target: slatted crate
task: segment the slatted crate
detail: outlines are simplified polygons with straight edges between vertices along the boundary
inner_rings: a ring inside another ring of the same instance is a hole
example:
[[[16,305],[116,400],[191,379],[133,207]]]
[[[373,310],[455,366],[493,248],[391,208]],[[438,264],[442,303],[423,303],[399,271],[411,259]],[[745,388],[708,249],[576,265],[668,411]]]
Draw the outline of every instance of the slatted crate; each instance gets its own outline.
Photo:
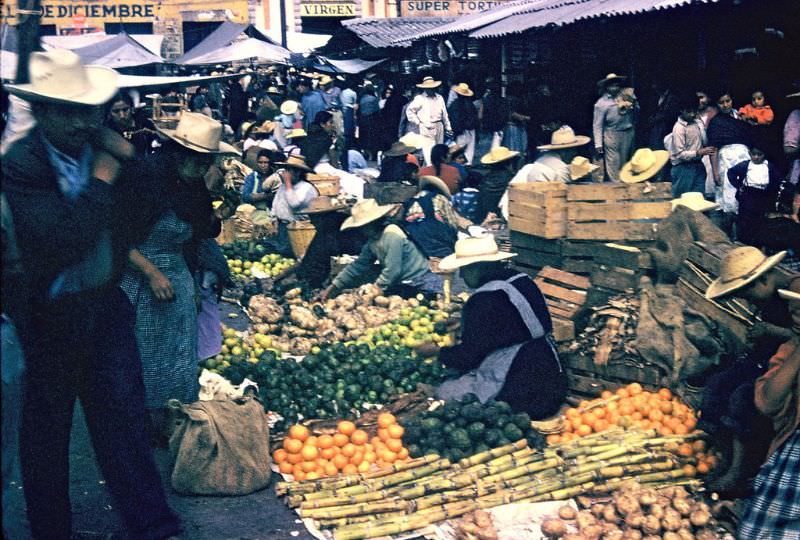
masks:
[[[554,327],[554,336],[557,341],[566,341],[574,339],[575,335],[574,318],[579,314],[585,303],[590,282],[587,278],[547,266],[542,269],[534,280],[544,296]]]
[[[573,240],[654,240],[659,221],[671,215],[671,183],[615,184],[600,184],[568,185],[567,190],[567,227],[566,238]]]
[[[517,231],[511,230],[510,235],[511,250],[518,254],[511,262],[516,268],[532,276],[536,276],[543,267],[550,266],[559,268],[562,264],[561,247],[561,240],[555,239],[547,239]]]
[[[509,226],[511,230],[548,239],[563,238],[567,231],[567,205],[566,196],[567,188],[566,184],[559,182],[535,182],[510,185],[508,190],[509,204]]]

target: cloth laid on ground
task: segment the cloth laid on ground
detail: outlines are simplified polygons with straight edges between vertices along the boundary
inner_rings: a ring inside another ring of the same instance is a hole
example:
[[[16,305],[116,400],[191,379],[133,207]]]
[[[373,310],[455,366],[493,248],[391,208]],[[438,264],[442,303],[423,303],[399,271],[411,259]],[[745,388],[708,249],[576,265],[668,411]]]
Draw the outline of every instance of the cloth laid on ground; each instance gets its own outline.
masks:
[[[172,486],[178,493],[208,495],[245,495],[266,487],[269,483],[271,473],[269,445],[269,429],[263,407],[258,400],[251,398],[242,398],[234,400],[214,401],[199,401],[185,406],[174,400],[169,405],[177,414],[176,427],[170,439],[170,447],[175,463],[171,477]]]
[[[258,384],[246,378],[238,385],[234,385],[222,376],[204,368],[199,378],[200,390],[198,396],[199,401],[207,401],[231,399],[243,397],[245,392],[249,387],[258,392]]]

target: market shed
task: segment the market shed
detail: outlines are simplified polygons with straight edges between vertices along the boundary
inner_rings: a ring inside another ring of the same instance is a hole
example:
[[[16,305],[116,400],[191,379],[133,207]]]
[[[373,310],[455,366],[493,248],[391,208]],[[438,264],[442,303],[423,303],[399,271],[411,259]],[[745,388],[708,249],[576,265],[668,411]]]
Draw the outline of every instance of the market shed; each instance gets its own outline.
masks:
[[[407,55],[415,36],[454,21],[456,17],[411,17],[383,18],[367,17],[342,21],[342,29],[333,35],[326,45],[315,52],[326,56],[344,58],[355,57],[372,59],[394,55]]]
[[[226,46],[178,63],[189,65],[196,65],[228,63],[256,59],[261,63],[282,64],[288,63],[291,52],[276,44],[265,42],[256,38],[247,38],[242,40],[238,40]]]

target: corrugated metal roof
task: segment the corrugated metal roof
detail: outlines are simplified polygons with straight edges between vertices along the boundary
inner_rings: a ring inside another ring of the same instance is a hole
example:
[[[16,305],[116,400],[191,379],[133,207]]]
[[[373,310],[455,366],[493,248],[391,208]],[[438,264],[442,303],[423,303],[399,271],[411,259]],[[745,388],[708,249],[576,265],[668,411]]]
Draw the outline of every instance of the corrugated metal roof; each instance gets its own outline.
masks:
[[[454,21],[457,17],[410,17],[382,18],[368,17],[345,20],[341,22],[342,26],[356,34],[361,39],[374,48],[400,47],[409,47],[418,34],[443,26]]]
[[[471,32],[469,37],[478,38],[489,38],[524,32],[533,28],[538,28],[552,25],[561,26],[583,20],[594,18],[636,14],[641,13],[675,8],[695,3],[714,3],[720,0],[575,0],[568,2],[561,0],[551,0],[548,6],[543,6],[535,11],[514,15],[481,27]]]

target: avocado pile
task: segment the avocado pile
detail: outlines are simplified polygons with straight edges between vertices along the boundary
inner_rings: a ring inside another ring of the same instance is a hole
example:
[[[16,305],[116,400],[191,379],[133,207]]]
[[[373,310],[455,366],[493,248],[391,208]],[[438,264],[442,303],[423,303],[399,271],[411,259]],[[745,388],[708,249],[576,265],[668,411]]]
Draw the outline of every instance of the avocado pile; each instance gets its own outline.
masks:
[[[339,343],[316,348],[301,361],[282,359],[272,350],[265,350],[256,363],[244,356],[231,358],[227,367],[216,369],[236,386],[246,377],[259,384],[261,399],[266,410],[275,412],[284,418],[273,429],[282,431],[302,418],[356,418],[358,411],[366,410],[365,404],[387,403],[394,396],[416,390],[417,383],[438,384],[444,378],[445,370],[438,361],[421,360],[413,356],[411,349],[389,345],[372,348],[366,345],[346,345]]]
[[[482,405],[474,394],[469,394],[460,401],[447,401],[444,405],[413,418],[404,424],[405,430],[403,439],[412,458],[430,454],[437,454],[454,462],[466,457],[497,447],[503,446],[525,438],[531,448],[541,448],[545,446],[545,441],[539,433],[531,427],[529,414],[523,412],[515,414],[508,403],[500,401],[490,401]]]

